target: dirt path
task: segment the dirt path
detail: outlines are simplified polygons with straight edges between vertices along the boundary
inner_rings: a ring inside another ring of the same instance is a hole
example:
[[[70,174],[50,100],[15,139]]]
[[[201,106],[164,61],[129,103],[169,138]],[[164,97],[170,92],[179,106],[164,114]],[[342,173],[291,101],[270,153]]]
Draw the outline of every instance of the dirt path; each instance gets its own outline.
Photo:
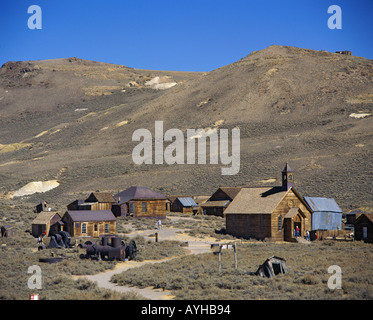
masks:
[[[127,292],[133,292],[141,295],[150,300],[167,300],[175,298],[170,291],[160,289],[146,288],[140,288],[124,286],[119,286],[111,282],[110,281],[111,277],[116,274],[121,273],[129,269],[139,267],[148,264],[163,263],[178,257],[165,258],[167,259],[136,262],[138,261],[130,261],[118,263],[115,269],[94,275],[75,277],[76,278],[85,278],[91,281],[96,282],[99,287],[113,290],[124,293]],[[186,230],[177,228],[169,227],[157,231],[159,234],[159,241],[166,240],[175,240],[188,242],[188,245],[186,254],[199,254],[209,252],[211,252],[211,244],[217,241],[213,238],[205,238],[203,239],[192,237],[182,232]],[[143,231],[135,231],[128,236],[133,237],[139,235],[146,237],[151,234],[154,234],[154,230],[147,230]]]

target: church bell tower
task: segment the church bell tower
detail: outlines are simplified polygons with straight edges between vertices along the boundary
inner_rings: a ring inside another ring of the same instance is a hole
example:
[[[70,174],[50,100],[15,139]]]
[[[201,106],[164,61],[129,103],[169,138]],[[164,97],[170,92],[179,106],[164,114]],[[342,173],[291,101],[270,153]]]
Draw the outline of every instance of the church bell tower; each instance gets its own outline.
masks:
[[[294,187],[293,173],[288,164],[287,162],[286,165],[283,171],[282,172],[282,188],[285,192],[286,191],[290,189],[290,187]]]

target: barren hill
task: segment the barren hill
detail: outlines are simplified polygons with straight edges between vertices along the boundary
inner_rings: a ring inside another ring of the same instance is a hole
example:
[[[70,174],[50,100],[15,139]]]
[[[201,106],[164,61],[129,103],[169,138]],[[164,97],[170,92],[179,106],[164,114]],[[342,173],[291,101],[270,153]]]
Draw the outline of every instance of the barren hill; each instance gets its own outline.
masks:
[[[232,186],[276,185],[280,183],[281,171],[287,160],[294,172],[296,189],[303,195],[334,197],[344,209],[373,206],[370,186],[373,174],[372,154],[373,112],[373,61],[365,58],[284,46],[273,46],[254,52],[237,62],[206,73],[194,73],[139,70],[126,67],[72,58],[55,60],[6,63],[0,70],[0,193],[18,189],[29,182],[58,179],[60,186],[35,199],[47,198],[52,202],[62,198],[75,200],[74,192],[87,192],[93,190],[122,190],[132,185],[145,185],[166,194],[211,194],[219,185]],[[241,170],[236,176],[221,176],[221,165],[135,165],[132,160],[132,150],[139,142],[132,142],[132,132],[142,127],[153,132],[155,120],[164,120],[164,130],[175,128],[182,130],[204,128],[241,128]]]

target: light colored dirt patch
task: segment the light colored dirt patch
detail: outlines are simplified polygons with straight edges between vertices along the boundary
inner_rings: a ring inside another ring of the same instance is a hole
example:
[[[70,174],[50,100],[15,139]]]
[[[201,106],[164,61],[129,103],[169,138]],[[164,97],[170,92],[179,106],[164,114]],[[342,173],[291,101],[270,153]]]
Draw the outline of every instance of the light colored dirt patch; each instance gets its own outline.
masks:
[[[349,116],[353,118],[360,119],[365,118],[369,116],[371,116],[371,114],[369,113],[351,113]]]
[[[19,197],[36,193],[43,193],[55,188],[59,186],[59,183],[55,180],[50,180],[48,181],[37,181],[31,182],[27,184],[13,193],[13,197]]]
[[[0,154],[3,153],[11,152],[16,151],[20,149],[28,147],[32,145],[33,144],[25,143],[14,143],[10,144],[4,144],[6,145],[0,144]]]

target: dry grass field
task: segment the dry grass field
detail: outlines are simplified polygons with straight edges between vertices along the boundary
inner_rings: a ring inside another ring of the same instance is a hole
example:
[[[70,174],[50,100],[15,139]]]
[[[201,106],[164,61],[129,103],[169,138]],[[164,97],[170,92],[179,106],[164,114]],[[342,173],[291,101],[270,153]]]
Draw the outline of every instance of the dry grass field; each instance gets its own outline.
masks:
[[[372,245],[356,242],[319,241],[308,245],[296,243],[248,242],[238,244],[238,270],[234,266],[234,256],[232,251],[224,251],[222,258],[222,269],[220,273],[218,267],[218,256],[211,253],[195,256],[184,256],[162,264],[144,266],[136,269],[132,269],[113,277],[112,281],[118,284],[148,287],[164,287],[169,290],[179,299],[204,300],[245,300],[249,299],[270,300],[286,299],[317,300],[331,299],[335,300],[344,299],[350,300],[373,299],[373,282],[371,276],[373,270],[371,263],[373,256],[373,249]],[[274,255],[285,258],[289,270],[288,274],[279,275],[271,279],[261,277],[251,274],[268,258]],[[332,265],[338,265],[342,270],[342,289],[329,290],[327,283],[330,276],[327,269]]]
[[[156,221],[149,219],[136,219],[122,218],[118,220],[118,233],[127,242],[134,231],[147,233],[149,237],[135,236],[139,251],[136,261],[169,259],[165,262],[144,265],[113,276],[111,281],[118,285],[122,285],[138,287],[163,288],[169,291],[178,300],[242,300],[253,299],[258,300],[299,299],[303,300],[348,299],[369,300],[373,299],[373,289],[372,272],[373,246],[362,242],[328,241],[319,241],[308,244],[265,241],[248,241],[224,235],[224,219],[218,217],[188,216],[181,218],[174,214],[163,222],[163,230],[184,229],[179,235],[180,241],[163,239],[157,244],[152,237],[156,231]],[[15,235],[8,239],[1,239],[2,243],[0,253],[0,299],[11,300],[28,300],[31,293],[39,293],[40,299],[51,300],[137,300],[145,298],[135,293],[120,293],[100,287],[84,278],[74,279],[78,276],[92,275],[115,269],[117,261],[99,261],[83,260],[78,257],[85,250],[77,248],[37,250],[36,240],[27,231],[30,221],[26,214],[23,222],[20,218],[22,212],[26,212],[26,204],[17,208],[1,208],[6,217],[14,222],[18,221],[15,227]],[[225,250],[222,256],[222,269],[220,274],[218,268],[218,256],[212,253],[218,249],[212,249],[209,253],[188,254],[188,247],[183,240],[186,234],[189,239],[216,239],[210,242],[226,242],[237,241],[238,270],[234,269],[234,258],[232,250]],[[285,258],[289,270],[288,274],[275,276],[272,280],[251,274],[269,257],[274,255]],[[29,290],[26,283],[31,275],[26,272],[31,265],[39,265],[42,269],[42,290]],[[327,285],[330,275],[327,270],[330,265],[339,265],[342,270],[342,289],[330,290]],[[39,263],[39,257],[49,257],[51,253],[66,255],[65,260],[55,264]]]

